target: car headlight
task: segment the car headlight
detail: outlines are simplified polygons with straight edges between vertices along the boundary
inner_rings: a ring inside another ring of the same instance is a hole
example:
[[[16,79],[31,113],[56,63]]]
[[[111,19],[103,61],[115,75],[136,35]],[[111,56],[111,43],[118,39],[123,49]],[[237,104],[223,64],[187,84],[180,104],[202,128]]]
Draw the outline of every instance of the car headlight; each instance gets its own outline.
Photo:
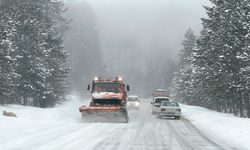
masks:
[[[166,111],[166,109],[165,108],[161,108],[161,111]]]
[[[139,102],[137,102],[136,101],[135,106],[139,106]]]
[[[176,111],[181,112],[181,109],[176,109]]]

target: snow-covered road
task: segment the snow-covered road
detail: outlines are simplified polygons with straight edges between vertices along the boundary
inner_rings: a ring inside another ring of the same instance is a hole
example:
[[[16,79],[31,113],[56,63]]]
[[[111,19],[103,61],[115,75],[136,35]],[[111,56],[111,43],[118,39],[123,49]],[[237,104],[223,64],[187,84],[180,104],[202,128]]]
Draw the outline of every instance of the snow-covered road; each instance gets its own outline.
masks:
[[[210,139],[200,131],[193,126],[189,121],[184,118],[180,120],[168,119],[158,119],[151,114],[149,101],[146,101],[141,104],[140,110],[129,110],[130,120],[128,124],[122,123],[81,123],[80,114],[77,110],[80,105],[81,104],[76,102],[55,108],[49,109],[42,109],[30,107],[14,106],[13,105],[0,108],[15,112],[18,114],[18,118],[9,118],[1,116],[0,119],[0,149],[3,150],[77,150],[125,150],[129,149],[134,150],[198,150],[218,150],[243,149],[226,141],[222,141],[215,138]]]

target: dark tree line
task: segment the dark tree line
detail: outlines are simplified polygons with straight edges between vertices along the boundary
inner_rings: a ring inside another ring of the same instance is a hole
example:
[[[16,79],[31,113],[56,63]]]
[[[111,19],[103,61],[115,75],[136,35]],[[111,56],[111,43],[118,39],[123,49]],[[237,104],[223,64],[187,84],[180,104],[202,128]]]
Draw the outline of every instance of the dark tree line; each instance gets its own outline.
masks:
[[[59,0],[1,0],[0,5],[0,76],[0,103],[4,104],[12,103],[42,107],[54,106],[56,104],[65,100],[65,87],[66,89],[65,79],[68,75],[69,70],[65,65],[68,54],[64,49],[62,43],[63,42],[62,38],[67,28],[67,20],[62,15],[65,10],[63,1]]]
[[[210,0],[213,4],[209,7],[205,7],[208,17],[202,19],[203,30],[201,31],[201,35],[194,41],[195,37],[190,30],[186,33],[185,39],[183,43],[183,49],[180,53],[181,57],[179,71],[177,72],[173,83],[175,91],[174,97],[184,102],[189,104],[202,106],[222,112],[233,113],[241,117],[250,117],[250,99],[249,95],[250,91],[250,16],[250,0]],[[191,48],[187,47],[186,44],[191,45]]]

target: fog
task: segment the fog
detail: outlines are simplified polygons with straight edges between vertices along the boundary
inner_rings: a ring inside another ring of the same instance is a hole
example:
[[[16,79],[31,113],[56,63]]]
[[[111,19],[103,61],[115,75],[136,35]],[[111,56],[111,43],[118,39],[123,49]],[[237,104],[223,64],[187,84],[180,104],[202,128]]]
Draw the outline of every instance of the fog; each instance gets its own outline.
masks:
[[[144,53],[148,53],[150,54],[163,51],[170,55],[176,55],[181,47],[180,43],[186,30],[190,27],[198,34],[201,28],[201,23],[200,18],[205,16],[205,12],[202,6],[204,5],[208,5],[208,0],[86,0],[90,3],[96,14],[101,38],[102,48],[107,55],[110,50],[114,49],[113,44],[127,38],[131,40],[133,39]],[[156,48],[152,50],[152,45],[150,44],[155,44]]]
[[[179,50],[181,49],[181,41],[186,30],[190,27],[198,34],[201,28],[201,23],[200,18],[205,16],[205,12],[202,6],[208,4],[208,0],[87,0],[91,5],[97,17],[97,24],[98,24],[101,42],[101,46],[103,53],[104,59],[108,66],[114,65],[113,59],[114,59],[112,54],[117,53],[123,55],[124,51],[137,51],[132,53],[140,56],[133,56],[133,59],[136,59],[138,63],[142,63],[147,60],[155,57],[162,56],[167,59],[171,59],[175,60]],[[124,47],[119,47],[122,45],[127,45],[129,44],[134,46]],[[118,66],[127,66],[126,61]],[[115,70],[120,74],[121,70]]]
[[[96,72],[91,74],[111,76],[122,76],[129,82],[133,82],[138,89],[139,79],[140,76],[150,76],[143,79],[150,79],[152,83],[148,83],[151,85],[150,90],[157,88],[165,88],[169,87],[175,70],[175,64],[178,60],[178,52],[182,47],[181,43],[185,33],[190,27],[198,35],[201,29],[201,18],[206,16],[204,8],[201,6],[209,5],[208,0],[85,0],[86,3],[92,10],[95,16],[95,28],[98,32],[98,39],[103,62],[101,66],[105,69],[105,73]],[[82,3],[82,0],[74,1],[68,0],[68,3]],[[163,75],[165,79],[160,79]],[[166,71],[164,73],[162,68]],[[144,83],[146,81],[140,81]],[[71,7],[70,9],[75,9]]]

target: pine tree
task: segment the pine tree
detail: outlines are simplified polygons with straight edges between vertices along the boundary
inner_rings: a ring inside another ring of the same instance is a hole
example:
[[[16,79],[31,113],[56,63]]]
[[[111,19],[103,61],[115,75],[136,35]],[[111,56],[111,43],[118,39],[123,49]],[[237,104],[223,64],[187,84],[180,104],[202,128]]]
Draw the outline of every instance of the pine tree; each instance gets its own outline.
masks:
[[[62,37],[67,25],[66,21],[62,16],[64,9],[62,0],[53,1],[51,0],[41,0],[37,1],[29,0],[19,0],[18,2],[14,1],[3,0],[0,5],[9,9],[3,9],[3,14],[12,20],[16,24],[11,24],[11,27],[15,33],[11,41],[15,47],[13,54],[15,62],[13,66],[15,80],[13,80],[14,83],[15,99],[17,103],[25,105],[32,105],[40,107],[45,107],[52,106],[63,99],[65,87],[65,79],[69,70],[64,65],[66,61],[67,55],[63,50],[62,41]]]
[[[197,41],[197,45],[194,50],[194,58],[192,62],[194,69],[195,74],[193,76],[194,81],[193,84],[193,88],[194,92],[193,93],[193,97],[195,97],[195,101],[196,105],[206,106],[212,109],[215,109],[216,104],[215,104],[218,100],[219,97],[221,97],[220,83],[218,79],[218,78],[223,77],[223,72],[219,69],[215,71],[214,69],[218,68],[220,67],[215,67],[213,66],[217,65],[216,61],[214,58],[213,46],[214,41],[210,40],[208,30],[204,29],[201,33],[200,37]]]
[[[46,54],[45,53],[45,49],[42,45],[43,42],[40,37],[40,34],[43,33],[42,28],[43,23],[39,18],[42,13],[41,5],[42,5],[41,1],[37,2],[30,0],[26,0],[24,1],[20,1],[15,8],[18,15],[14,19],[19,22],[16,26],[16,31],[18,36],[15,38],[15,42],[17,49],[16,55],[19,56],[17,60],[16,72],[19,76],[16,82],[18,83],[16,90],[16,101],[21,104],[26,105],[33,105],[38,106],[37,102],[36,102],[44,87],[45,80],[46,76],[46,68],[44,59]]]
[[[9,6],[9,5],[14,2],[10,0],[11,1],[4,1],[0,3],[0,65],[0,104],[10,103],[13,102],[11,98],[13,98],[14,94],[14,82],[13,82],[15,78],[14,66],[15,60],[14,56],[14,52],[16,48],[13,42],[13,37],[17,36],[16,35],[14,26],[16,23],[11,17],[13,14],[13,10],[5,6]]]
[[[239,112],[240,116],[243,116],[243,103],[249,102],[248,89],[247,80],[246,76],[249,75],[248,69],[250,64],[249,59],[249,37],[247,36],[249,32],[249,9],[249,1],[225,0],[211,0],[213,6],[204,8],[207,10],[208,18],[202,18],[204,31],[199,40],[195,54],[194,64],[196,72],[194,85],[198,85],[196,89],[202,88],[202,95],[205,95],[203,99],[203,103],[206,104],[213,109],[228,111],[228,109],[236,114]],[[201,92],[199,97],[197,93],[196,96],[201,98]]]
[[[52,105],[52,106],[59,102],[63,102],[65,99],[65,91],[67,87],[66,86],[65,78],[68,78],[69,68],[65,66],[68,55],[68,53],[64,50],[63,43],[63,36],[65,32],[67,29],[68,20],[63,17],[61,13],[65,11],[64,5],[62,1],[58,1],[57,3],[53,3],[51,2],[46,5],[47,9],[46,7],[47,12],[45,13],[46,19],[46,28],[48,33],[46,36],[45,40],[47,44],[45,46],[48,51],[46,59],[47,64],[47,70],[49,71],[49,75],[46,80],[46,83],[49,83],[49,91],[45,91],[45,96],[41,97],[43,99],[40,104],[43,107]]]
[[[191,98],[192,94],[191,95],[192,89],[192,78],[193,68],[191,63],[192,57],[192,53],[195,46],[196,38],[193,31],[190,28],[185,34],[185,36],[182,44],[183,46],[183,48],[180,52],[179,57],[180,55],[180,60],[178,66],[178,71],[175,73],[175,77],[173,81],[173,85],[176,93],[175,94],[175,99],[189,104],[191,102]]]

